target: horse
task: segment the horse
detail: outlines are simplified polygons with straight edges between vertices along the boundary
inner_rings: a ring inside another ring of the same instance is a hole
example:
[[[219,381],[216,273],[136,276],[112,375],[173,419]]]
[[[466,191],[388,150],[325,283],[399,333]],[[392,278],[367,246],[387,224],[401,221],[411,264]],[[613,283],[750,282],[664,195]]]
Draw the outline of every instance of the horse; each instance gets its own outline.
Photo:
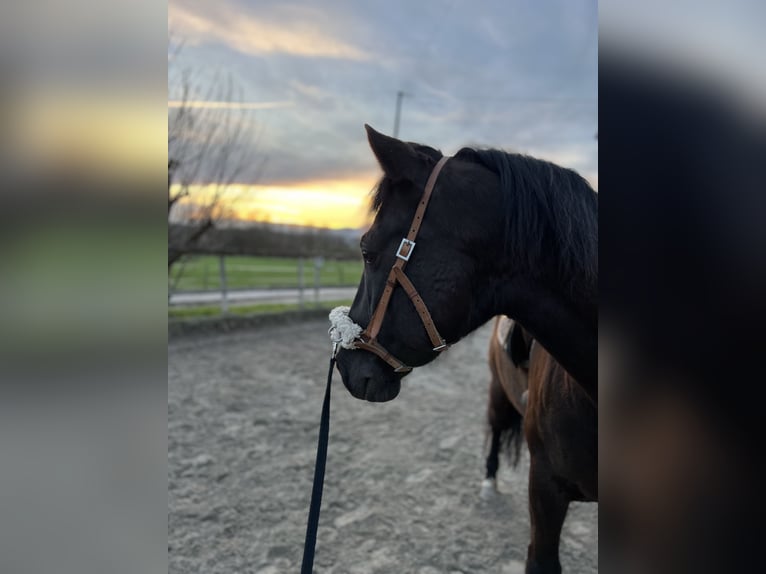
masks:
[[[529,572],[560,572],[559,543],[561,530],[570,501],[597,501],[598,494],[597,431],[597,410],[582,390],[556,361],[521,325],[502,315],[496,319],[489,345],[490,382],[487,418],[492,443],[486,461],[486,474],[481,491],[482,498],[489,499],[497,493],[496,478],[501,448],[506,445],[511,463],[516,467],[520,454],[522,428],[530,451],[529,492],[529,507],[532,537],[528,552]]]
[[[598,271],[597,249],[598,205],[596,192],[576,172],[535,158],[494,149],[463,148],[449,159],[435,148],[386,136],[366,125],[368,142],[384,173],[371,198],[375,219],[359,243],[365,266],[357,292],[346,314],[353,328],[344,329],[336,364],[346,388],[356,398],[374,402],[390,401],[399,395],[402,381],[413,368],[432,362],[440,353],[497,315],[506,315],[518,321],[556,360],[594,405],[597,401],[597,293]],[[527,572],[556,571],[555,564],[548,568],[528,559]]]
[[[488,389],[487,422],[490,446],[486,459],[486,472],[481,491],[481,497],[487,499],[492,497],[497,491],[496,477],[498,469],[501,450],[506,450],[512,466],[516,467],[519,461],[523,436],[522,423],[528,400],[528,381],[530,352],[534,340],[525,329],[506,316],[498,316],[494,323],[488,351],[488,362],[490,373],[490,381]]]

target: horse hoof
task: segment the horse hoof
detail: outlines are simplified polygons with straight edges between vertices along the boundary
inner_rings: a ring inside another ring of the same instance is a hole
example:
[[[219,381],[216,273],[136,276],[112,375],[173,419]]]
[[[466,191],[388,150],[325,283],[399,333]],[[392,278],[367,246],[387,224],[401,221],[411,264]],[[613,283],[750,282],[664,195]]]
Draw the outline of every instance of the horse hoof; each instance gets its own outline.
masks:
[[[480,493],[480,497],[485,500],[490,499],[498,493],[497,488],[496,480],[487,478],[483,480],[481,487]]]

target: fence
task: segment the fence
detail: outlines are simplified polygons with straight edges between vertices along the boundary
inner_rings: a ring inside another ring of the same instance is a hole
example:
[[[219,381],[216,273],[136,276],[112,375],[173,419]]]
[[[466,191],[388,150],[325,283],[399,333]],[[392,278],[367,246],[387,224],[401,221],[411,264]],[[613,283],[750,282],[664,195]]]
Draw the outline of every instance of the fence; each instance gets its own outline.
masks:
[[[206,314],[242,312],[244,307],[262,306],[295,305],[301,310],[309,306],[318,307],[323,303],[344,301],[352,299],[362,273],[362,261],[327,259],[323,257],[305,258],[276,258],[243,256],[199,255],[186,257],[176,264],[169,275],[168,302],[173,314]]]

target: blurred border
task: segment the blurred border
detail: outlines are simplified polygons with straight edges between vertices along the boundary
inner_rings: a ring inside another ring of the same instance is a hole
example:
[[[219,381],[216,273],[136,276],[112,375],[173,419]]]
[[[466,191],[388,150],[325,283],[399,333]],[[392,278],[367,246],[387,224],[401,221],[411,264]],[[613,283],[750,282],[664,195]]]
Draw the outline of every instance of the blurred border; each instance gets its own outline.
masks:
[[[600,432],[600,563],[604,572],[736,572],[758,569],[763,532],[761,404],[762,354],[766,313],[766,229],[763,225],[766,142],[763,71],[763,38],[752,22],[763,22],[763,7],[754,3],[648,3],[639,6],[616,3],[601,4],[599,141],[600,145]]]
[[[0,21],[0,167],[3,179],[0,195],[0,380],[0,451],[5,462],[0,483],[0,571],[6,572],[158,572],[166,570],[166,399],[167,283],[165,267],[167,232],[164,202],[167,115],[166,5],[147,2],[35,1],[3,6]]]

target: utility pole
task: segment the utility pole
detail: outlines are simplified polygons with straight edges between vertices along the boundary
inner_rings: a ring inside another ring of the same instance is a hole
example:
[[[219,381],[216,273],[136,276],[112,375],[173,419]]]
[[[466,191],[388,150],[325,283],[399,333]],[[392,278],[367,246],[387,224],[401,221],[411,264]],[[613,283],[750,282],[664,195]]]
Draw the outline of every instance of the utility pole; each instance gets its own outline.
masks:
[[[394,138],[398,138],[399,128],[400,122],[402,101],[405,94],[401,89],[397,94],[395,117],[393,135]]]

